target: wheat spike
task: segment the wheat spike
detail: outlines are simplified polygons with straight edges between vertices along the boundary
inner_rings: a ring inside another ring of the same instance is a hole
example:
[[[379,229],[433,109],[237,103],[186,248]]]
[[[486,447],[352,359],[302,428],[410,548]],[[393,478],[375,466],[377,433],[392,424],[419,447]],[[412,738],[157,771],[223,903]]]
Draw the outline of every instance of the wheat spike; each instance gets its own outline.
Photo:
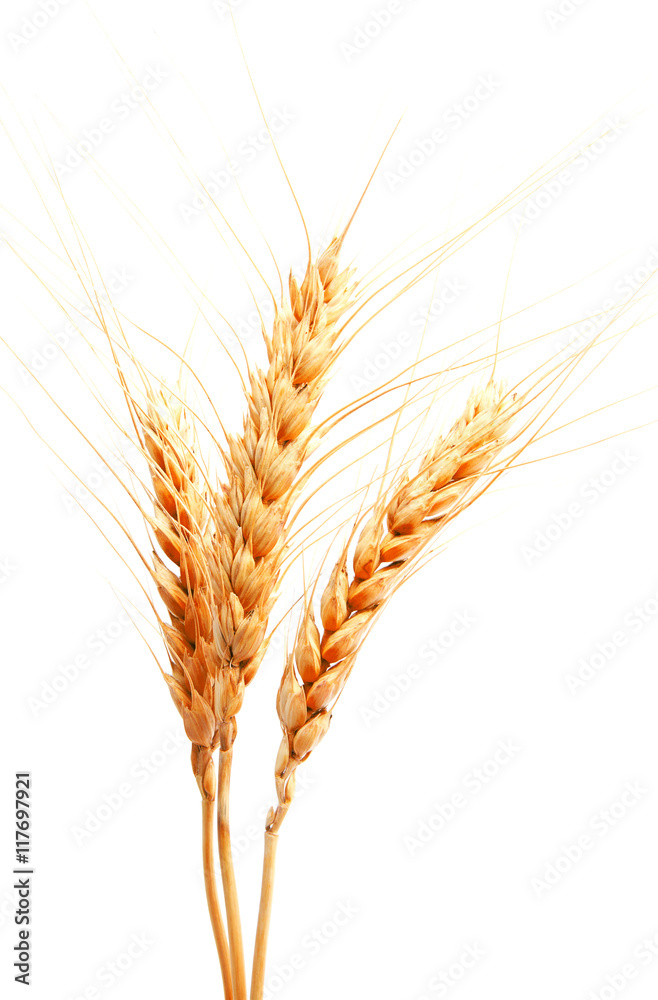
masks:
[[[267,828],[276,832],[292,799],[294,788],[290,783],[297,765],[307,758],[328,731],[332,707],[343,690],[364,639],[381,610],[406,577],[416,556],[468,503],[473,487],[487,472],[509,440],[509,430],[522,402],[509,394],[503,384],[491,381],[471,394],[464,411],[445,436],[440,436],[421,459],[419,471],[411,478],[400,474],[387,504],[377,501],[359,532],[354,549],[352,578],[348,575],[345,551],[336,563],[321,599],[322,635],[316,625],[310,606],[305,609],[296,638],[294,654],[287,659],[277,698],[277,711],[284,734],[275,765],[278,805],[268,816]]]
[[[213,814],[217,791],[217,778],[213,755],[219,739],[216,711],[219,660],[213,639],[214,608],[212,539],[206,491],[197,456],[197,444],[190,417],[178,394],[171,393],[162,388],[155,392],[146,385],[146,407],[141,407],[129,393],[128,398],[137,433],[149,466],[155,505],[152,517],[146,516],[161,551],[175,568],[171,570],[154,550],[151,573],[161,598],[169,613],[169,623],[159,619],[173,673],[164,676],[173,700],[183,720],[185,731],[192,744],[192,765],[202,797],[202,845],[204,880],[209,912],[221,968],[226,1000],[233,1000],[231,957],[218,898],[215,875],[213,840]]]
[[[335,356],[335,345],[341,332],[339,323],[353,302],[352,270],[339,271],[339,256],[343,238],[336,238],[315,263],[310,259],[301,288],[291,274],[289,282],[289,302],[277,308],[271,338],[263,331],[269,362],[267,370],[256,369],[249,372],[248,408],[241,435],[229,437],[225,462],[229,483],[210,497],[214,534],[212,585],[216,606],[212,619],[214,651],[217,657],[214,708],[220,749],[219,792],[217,802],[219,852],[227,916],[233,984],[236,1000],[246,1000],[246,983],[241,926],[230,838],[229,795],[233,747],[237,731],[236,716],[241,707],[246,686],[252,681],[266,652],[266,628],[276,592],[285,546],[287,521],[297,492],[299,470],[320,436],[311,422]]]
[[[230,749],[236,734],[235,716],[241,704],[245,686],[253,680],[264,655],[267,620],[274,600],[285,546],[287,520],[296,495],[296,482],[301,466],[315,445],[319,435],[311,421],[331,368],[340,331],[340,323],[353,301],[352,269],[340,271],[339,260],[342,238],[335,238],[317,261],[308,265],[301,288],[291,274],[289,282],[289,301],[277,309],[271,337],[265,336],[269,364],[267,370],[253,370],[249,377],[248,411],[241,436],[230,437],[226,465],[229,483],[211,498],[216,536],[215,596],[219,610],[214,623],[214,640],[221,662],[216,707],[222,750]]]
[[[137,421],[151,476],[155,505],[153,517],[149,521],[161,552],[176,569],[171,569],[155,550],[151,573],[159,594],[169,613],[169,622],[160,622],[166,644],[172,673],[165,676],[171,695],[182,717],[186,733],[192,744],[192,764],[202,796],[214,800],[216,784],[212,755],[218,740],[214,708],[217,661],[213,640],[212,552],[206,491],[197,456],[197,446],[189,414],[176,393],[160,390],[147,389],[146,407],[142,408],[133,401],[132,409]]]

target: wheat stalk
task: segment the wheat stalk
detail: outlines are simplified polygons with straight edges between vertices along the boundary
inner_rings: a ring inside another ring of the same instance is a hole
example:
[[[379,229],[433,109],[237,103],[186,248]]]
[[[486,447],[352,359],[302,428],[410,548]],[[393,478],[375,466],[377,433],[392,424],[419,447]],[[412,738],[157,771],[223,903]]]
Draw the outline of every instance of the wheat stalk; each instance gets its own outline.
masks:
[[[289,301],[277,308],[271,338],[263,332],[270,363],[266,371],[256,369],[249,373],[248,409],[241,436],[230,436],[224,459],[229,483],[210,498],[216,539],[214,548],[217,612],[214,621],[214,642],[219,658],[215,705],[220,753],[218,811],[218,836],[236,1000],[246,1000],[246,984],[238,902],[230,844],[229,795],[233,745],[237,731],[236,716],[243,702],[245,688],[255,676],[266,651],[265,631],[275,596],[285,550],[287,521],[296,496],[299,471],[319,437],[311,422],[330,371],[341,330],[339,323],[353,302],[352,270],[340,271],[339,258],[344,234],[334,239],[316,262],[310,260],[301,287],[291,273],[289,281]]]
[[[300,620],[294,651],[287,659],[277,697],[277,710],[283,734],[275,765],[277,802],[266,818],[264,863],[252,977],[251,1000],[262,1000],[268,935],[271,914],[278,833],[293,799],[296,768],[311,755],[329,729],[333,709],[355,664],[359,650],[375,620],[408,575],[419,554],[468,503],[474,487],[488,471],[510,439],[510,428],[523,402],[493,380],[472,393],[464,411],[445,437],[439,437],[421,459],[419,471],[411,478],[402,472],[396,479],[389,501],[377,500],[357,535],[352,562],[352,575],[348,573],[346,548],[335,564],[321,598],[322,635],[308,603]]]

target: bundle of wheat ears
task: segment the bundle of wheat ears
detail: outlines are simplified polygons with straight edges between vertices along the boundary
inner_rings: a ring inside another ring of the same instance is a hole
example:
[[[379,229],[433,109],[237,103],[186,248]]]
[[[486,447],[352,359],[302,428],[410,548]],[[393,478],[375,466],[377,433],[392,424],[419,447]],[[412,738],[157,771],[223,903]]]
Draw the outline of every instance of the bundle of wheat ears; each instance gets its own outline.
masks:
[[[164,677],[192,745],[192,766],[202,799],[204,870],[208,903],[227,997],[246,998],[245,964],[229,829],[229,784],[238,713],[266,651],[268,621],[286,548],[289,512],[300,487],[300,471],[318,433],[312,419],[341,334],[341,320],[352,301],[352,273],[339,267],[339,238],[308,268],[300,288],[291,276],[288,301],[277,310],[272,336],[266,338],[269,368],[250,372],[243,433],[230,438],[224,460],[227,480],[220,486],[208,483],[198,460],[193,421],[176,393],[149,389],[144,406],[127,394],[143,453],[148,459],[155,503],[148,519],[157,545],[150,572],[169,616],[160,622],[172,672]],[[491,379],[472,391],[461,417],[432,443],[413,472],[402,471],[356,527],[350,567],[347,544],[321,596],[321,632],[307,599],[318,581],[309,582],[293,650],[287,658],[275,705],[284,735],[274,765],[277,803],[267,816],[262,894],[251,986],[252,1000],[262,997],[277,837],[294,795],[295,770],[314,751],[329,729],[333,709],[357,660],[366,635],[392,595],[405,581],[421,553],[466,505],[507,444],[523,401]],[[227,939],[215,884],[213,821],[215,799],[221,873],[226,911]]]
[[[262,327],[268,366],[262,370],[249,364],[242,431],[216,447],[223,483],[213,479],[199,445],[200,419],[186,402],[182,381],[168,388],[128,353],[139,374],[140,391],[130,385],[118,343],[111,337],[112,356],[131,415],[133,435],[150,474],[149,506],[133,494],[149,527],[154,551],[141,554],[167,613],[158,616],[170,668],[162,673],[191,744],[191,765],[201,795],[203,868],[208,908],[219,959],[225,998],[261,1000],[264,991],[267,943],[273,902],[275,855],[282,824],[293,802],[296,770],[314,752],[329,730],[333,711],[353,669],[357,667],[367,635],[394,594],[430,555],[441,532],[500,476],[528,443],[528,428],[542,410],[531,404],[579,361],[577,356],[549,367],[537,382],[511,390],[495,376],[496,351],[491,369],[474,383],[456,420],[426,445],[416,462],[393,469],[344,534],[339,556],[327,574],[322,566],[298,587],[299,617],[284,665],[275,706],[283,735],[278,752],[272,747],[276,799],[266,818],[263,874],[250,989],[248,985],[229,824],[229,794],[234,743],[239,742],[237,720],[245,695],[264,658],[270,637],[269,620],[290,546],[291,514],[308,486],[305,461],[335,423],[313,419],[334,362],[349,338],[347,331],[359,299],[359,285],[352,268],[340,264],[346,229],[315,260],[310,255],[301,285],[291,274],[286,295],[278,302],[271,332]],[[218,848],[224,906],[217,886],[215,856]],[[316,621],[312,604],[317,593],[320,621]],[[530,420],[521,415],[530,406]]]
[[[141,363],[127,342],[116,310],[100,298],[84,262],[75,272],[86,276],[90,303],[130,416],[128,435],[135,446],[126,462],[130,483],[123,482],[146,523],[153,550],[148,552],[127,532],[158,594],[148,593],[166,649],[168,665],[162,673],[191,745],[191,765],[201,798],[203,869],[207,902],[227,1000],[262,1000],[274,889],[275,852],[284,820],[293,802],[296,773],[328,733],[334,709],[353,670],[358,667],[367,636],[396,592],[446,542],[442,532],[510,468],[555,412],[552,403],[585,356],[629,306],[623,306],[584,347],[544,362],[512,389],[495,374],[502,356],[497,335],[489,353],[462,365],[451,386],[462,390],[465,370],[472,381],[451,421],[397,468],[390,455],[378,483],[371,482],[352,524],[333,524],[339,553],[308,574],[300,572],[296,592],[297,619],[284,659],[275,707],[282,731],[281,746],[271,748],[275,791],[264,829],[264,866],[249,992],[229,824],[231,769],[241,707],[264,659],[273,629],[270,619],[284,574],[295,564],[292,536],[295,518],[311,492],[311,475],[327,457],[307,461],[326,437],[334,451],[346,443],[335,431],[343,416],[355,414],[392,388],[405,392],[405,399],[386,416],[400,422],[412,392],[435,422],[434,402],[453,376],[450,365],[425,382],[412,367],[328,419],[318,420],[315,414],[332,371],[347,344],[364,328],[360,310],[394,284],[386,280],[376,289],[340,260],[350,223],[314,258],[310,248],[301,284],[291,274],[286,292],[277,297],[271,330],[261,324],[268,365],[259,369],[246,354],[245,405],[241,433],[225,433],[212,391],[192,372],[222,426],[221,441],[213,435],[189,398],[183,376],[168,385]],[[428,275],[488,222],[486,217],[401,270],[402,287],[374,315]],[[499,202],[494,211],[499,216],[544,179],[540,174]],[[217,852],[223,901],[217,884]],[[208,461],[208,436],[215,461]],[[119,427],[109,404],[105,410]]]

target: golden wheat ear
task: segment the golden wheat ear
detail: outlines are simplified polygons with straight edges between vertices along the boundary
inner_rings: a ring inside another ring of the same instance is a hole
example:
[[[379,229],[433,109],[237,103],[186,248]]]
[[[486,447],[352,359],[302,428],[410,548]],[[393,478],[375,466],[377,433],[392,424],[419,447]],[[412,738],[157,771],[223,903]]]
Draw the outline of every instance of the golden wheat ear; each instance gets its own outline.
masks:
[[[172,672],[165,676],[173,699],[182,717],[186,732],[193,745],[193,765],[201,793],[214,799],[215,781],[212,754],[217,740],[214,710],[215,665],[212,659],[212,604],[209,520],[205,486],[191,416],[181,401],[180,386],[170,392],[161,387],[156,390],[147,383],[143,402],[131,395],[129,403],[136,431],[149,468],[154,506],[153,515],[145,514],[159,551],[153,550],[151,574],[159,595],[169,614],[169,621],[160,621]]]
[[[339,268],[341,239],[336,237],[316,261],[309,264],[301,287],[291,274],[288,301],[277,308],[271,335],[264,334],[269,363],[266,370],[255,369],[249,373],[248,408],[241,435],[230,438],[224,459],[228,484],[209,497],[216,536],[216,598],[219,610],[215,623],[215,645],[220,659],[226,697],[222,697],[222,710],[218,716],[221,749],[228,752],[236,736],[235,716],[242,699],[233,700],[232,693],[251,683],[265,654],[265,630],[274,599],[284,557],[287,521],[297,494],[299,471],[318,439],[312,420],[331,368],[342,320],[354,300],[353,270]]]
[[[297,634],[294,655],[288,658],[278,693],[277,710],[284,735],[275,767],[278,804],[268,818],[268,829],[278,829],[292,798],[290,779],[299,764],[309,756],[328,730],[331,708],[341,694],[365,638],[383,608],[408,575],[416,558],[468,503],[476,483],[480,483],[510,439],[510,429],[523,401],[510,394],[503,383],[491,381],[471,393],[464,411],[445,436],[440,436],[422,457],[418,471],[410,478],[405,471],[399,474],[387,501],[378,500],[357,532],[352,559],[352,574],[348,573],[344,552],[335,565],[321,598],[322,635],[317,628],[310,609],[306,607]]]
[[[220,687],[217,683],[219,663],[214,642],[215,606],[214,602],[215,570],[207,485],[200,461],[192,416],[182,401],[180,385],[170,392],[161,386],[155,390],[140,368],[145,398],[141,400],[131,393],[119,366],[120,375],[137,437],[148,466],[152,485],[153,513],[142,511],[160,551],[153,550],[151,574],[160,597],[169,615],[169,621],[159,619],[172,673],[163,675],[192,745],[191,762],[202,799],[202,851],[205,892],[222,974],[225,1000],[232,1000],[233,992],[230,950],[219,903],[214,862],[214,805],[217,795],[217,779],[213,755],[219,741],[216,706]]]

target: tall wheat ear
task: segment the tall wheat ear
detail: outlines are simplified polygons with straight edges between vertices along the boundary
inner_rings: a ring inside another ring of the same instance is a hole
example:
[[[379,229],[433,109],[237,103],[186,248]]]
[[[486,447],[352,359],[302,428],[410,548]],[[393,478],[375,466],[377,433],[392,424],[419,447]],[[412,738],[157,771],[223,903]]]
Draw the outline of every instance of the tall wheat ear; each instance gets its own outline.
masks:
[[[347,547],[334,566],[321,597],[322,634],[316,624],[310,604],[304,609],[297,632],[294,650],[287,658],[277,697],[277,710],[283,734],[275,765],[277,802],[266,818],[264,871],[252,979],[251,1000],[262,1000],[266,953],[272,903],[275,857],[279,830],[293,799],[296,768],[312,754],[329,729],[332,709],[343,690],[365,638],[382,610],[416,565],[418,556],[469,503],[476,488],[479,493],[496,459],[511,440],[510,429],[524,401],[509,393],[503,383],[491,381],[471,393],[464,411],[445,436],[439,436],[424,455],[415,476],[400,472],[386,500],[378,500],[367,514],[356,536],[350,573],[347,567]]]
[[[233,746],[237,731],[236,716],[242,704],[245,689],[255,676],[267,649],[265,634],[285,554],[287,522],[298,492],[300,469],[321,436],[311,423],[335,356],[335,346],[342,332],[341,322],[354,301],[353,270],[340,268],[341,237],[335,238],[316,261],[309,261],[301,287],[291,273],[289,281],[289,301],[277,308],[271,337],[263,331],[269,362],[267,369],[249,371],[248,410],[241,435],[230,437],[224,458],[228,483],[211,497],[215,539],[217,613],[214,620],[214,643],[219,660],[215,704],[220,750],[218,813],[219,851],[227,914],[234,984],[237,1000],[246,1000],[246,981],[240,921],[230,841],[229,794]]]
[[[274,601],[285,549],[287,521],[297,495],[299,471],[322,433],[313,427],[312,420],[331,369],[342,320],[354,300],[353,270],[339,270],[340,238],[334,239],[318,260],[309,264],[300,288],[292,273],[289,282],[289,301],[277,308],[271,337],[263,330],[269,364],[266,370],[255,369],[249,372],[248,409],[241,435],[230,437],[224,458],[228,484],[210,498],[215,532],[218,609],[214,637],[221,662],[220,681],[222,692],[216,706],[222,752],[231,750],[237,730],[235,717],[241,705],[245,687],[252,681],[266,652],[265,627]]]

